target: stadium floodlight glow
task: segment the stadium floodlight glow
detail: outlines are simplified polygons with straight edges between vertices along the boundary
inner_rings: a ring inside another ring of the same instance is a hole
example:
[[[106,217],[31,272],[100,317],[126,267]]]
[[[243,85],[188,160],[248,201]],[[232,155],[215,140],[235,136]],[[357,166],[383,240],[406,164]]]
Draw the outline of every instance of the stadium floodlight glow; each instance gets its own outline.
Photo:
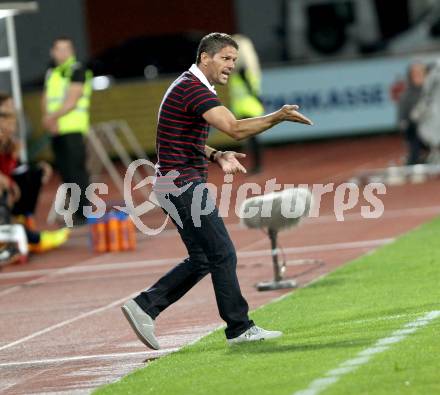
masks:
[[[11,10],[8,10],[0,9],[0,19],[6,18],[7,17],[15,15],[13,14],[15,13]]]
[[[147,80],[151,80],[157,78],[158,76],[158,71],[157,66],[149,64],[151,65],[147,65],[144,70],[144,75]]]
[[[38,3],[34,1],[30,2],[4,2],[0,3],[0,19],[16,15],[21,13],[38,11]]]
[[[96,91],[108,89],[112,83],[112,81],[110,77],[106,76],[97,76],[92,79],[92,84],[93,90],[97,90]]]
[[[0,72],[4,71],[8,71],[12,68],[13,64],[12,58],[10,57],[1,57],[0,60]]]

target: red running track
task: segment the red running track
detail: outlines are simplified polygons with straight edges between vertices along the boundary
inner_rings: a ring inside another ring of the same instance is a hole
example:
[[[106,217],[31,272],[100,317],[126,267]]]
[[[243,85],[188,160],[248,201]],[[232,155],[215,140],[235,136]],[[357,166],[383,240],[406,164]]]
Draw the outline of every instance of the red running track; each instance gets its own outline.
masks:
[[[205,279],[180,301],[163,313],[157,321],[157,333],[163,349],[160,353],[148,350],[137,340],[120,312],[120,305],[129,297],[149,285],[184,256],[185,250],[175,230],[170,228],[154,238],[140,235],[137,251],[129,253],[94,255],[88,251],[86,229],[76,230],[66,247],[46,254],[33,257],[28,265],[6,267],[0,274],[0,392],[11,394],[48,393],[88,393],[97,386],[114,381],[136,368],[145,365],[145,361],[172,351],[208,333],[222,324],[217,312],[210,279]],[[298,227],[280,234],[280,241],[288,260],[303,258],[323,259],[324,266],[288,266],[288,275],[295,276],[302,286],[342,264],[385,244],[401,234],[440,214],[438,200],[439,180],[432,180],[425,183],[388,187],[384,197],[385,213],[380,219],[363,219],[360,214],[360,204],[350,211],[343,222],[336,221],[333,211],[333,195],[325,195],[318,218],[307,219]],[[243,181],[255,181],[262,185],[274,176],[280,184],[344,182],[359,170],[383,167],[399,161],[403,153],[398,136],[369,137],[302,143],[268,149],[265,154],[265,171],[253,177],[239,176],[234,181],[234,189]],[[288,291],[256,292],[254,283],[272,278],[271,259],[267,237],[261,232],[242,229],[235,214],[225,219],[239,256],[238,273],[243,291],[253,309],[283,294]],[[54,195],[54,185],[43,194],[43,214]],[[148,224],[159,224],[164,218],[158,209],[148,217]],[[219,185],[223,176],[217,168],[212,168],[210,181]]]

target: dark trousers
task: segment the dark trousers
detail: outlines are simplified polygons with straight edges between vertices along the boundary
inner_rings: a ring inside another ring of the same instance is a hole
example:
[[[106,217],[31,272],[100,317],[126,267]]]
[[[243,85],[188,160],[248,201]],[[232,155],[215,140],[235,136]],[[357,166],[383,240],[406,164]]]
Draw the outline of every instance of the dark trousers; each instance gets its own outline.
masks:
[[[246,143],[248,153],[251,157],[251,166],[249,170],[252,173],[257,173],[261,171],[262,169],[262,150],[261,145],[257,138],[258,137],[253,136],[249,138],[248,139]]]
[[[235,249],[216,207],[211,214],[200,216],[201,226],[197,228],[192,221],[191,208],[192,197],[195,186],[201,184],[196,184],[178,197],[171,196],[170,200],[175,206],[183,225],[183,229],[173,220],[186,247],[189,256],[160,279],[150,288],[137,296],[135,300],[142,309],[154,319],[165,309],[184,295],[205,276],[210,272],[220,316],[228,324],[225,332],[227,338],[233,338],[241,334],[255,324],[248,318],[248,305],[241,292],[236,272],[237,259]],[[202,206],[210,198],[205,190]]]
[[[63,183],[74,183],[78,184],[81,190],[81,196],[77,215],[82,216],[82,210],[83,206],[88,204],[85,194],[85,190],[89,184],[89,176],[86,167],[86,148],[83,134],[79,132],[72,133],[57,135],[52,138],[52,145],[55,158],[55,165],[61,176]]]
[[[12,174],[13,180],[16,182],[20,189],[20,198],[14,205],[12,209],[12,215],[34,215],[38,200],[38,199],[42,185],[43,170],[38,166],[20,165]],[[29,229],[25,227],[26,235],[29,243],[34,244],[38,244],[40,241],[40,233]]]
[[[20,189],[20,198],[14,205],[12,211],[13,215],[33,215],[35,211],[42,184],[43,170],[38,166],[21,165],[12,173],[12,177]]]
[[[9,191],[3,191],[0,195],[0,225],[10,225],[12,220],[11,215],[11,209],[8,203],[8,197]],[[36,244],[40,242],[40,233],[38,232],[32,231],[25,227],[25,230],[28,242],[32,244]],[[15,209],[15,205],[12,210],[14,215],[26,214],[30,214],[33,212],[29,211],[23,212]],[[28,204],[26,202],[26,207]]]
[[[250,159],[250,164],[248,170],[250,174],[255,173],[259,173],[262,169],[262,146],[257,137],[256,136],[252,136],[247,139],[245,143],[247,154]],[[249,115],[242,116],[244,115],[237,115],[237,119],[241,119],[240,120],[254,117],[256,115]]]
[[[407,165],[412,165],[422,163],[421,155],[423,151],[427,149],[427,147],[420,138],[418,134],[417,128],[417,124],[413,122],[409,122],[408,126],[405,130],[405,136],[407,143],[408,150]]]

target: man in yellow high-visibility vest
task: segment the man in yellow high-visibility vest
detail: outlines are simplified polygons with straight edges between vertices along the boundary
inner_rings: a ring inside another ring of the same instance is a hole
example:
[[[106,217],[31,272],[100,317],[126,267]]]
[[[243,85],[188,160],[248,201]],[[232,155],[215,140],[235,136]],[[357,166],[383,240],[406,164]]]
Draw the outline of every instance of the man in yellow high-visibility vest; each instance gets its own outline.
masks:
[[[92,91],[91,81],[92,77],[91,72],[87,70],[76,60],[74,46],[71,38],[61,37],[55,40],[50,51],[54,66],[48,70],[46,76],[44,93],[42,98],[43,126],[52,135],[52,146],[55,158],[55,164],[64,183],[77,183],[81,189],[81,196],[78,210],[75,217],[75,221],[78,225],[84,223],[83,208],[86,203],[85,190],[90,182],[86,167],[86,158],[85,137],[89,129],[89,110]]]

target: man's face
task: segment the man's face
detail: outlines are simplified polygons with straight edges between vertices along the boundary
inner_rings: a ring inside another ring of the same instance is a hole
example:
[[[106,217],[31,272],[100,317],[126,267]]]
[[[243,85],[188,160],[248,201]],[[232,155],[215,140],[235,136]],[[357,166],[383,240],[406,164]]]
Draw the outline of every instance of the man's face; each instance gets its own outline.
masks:
[[[62,64],[68,59],[72,56],[74,55],[74,49],[72,43],[68,40],[60,40],[56,41],[51,49],[50,53],[52,58],[55,62],[58,65]]]
[[[424,82],[426,73],[426,67],[422,64],[413,64],[411,68],[410,73],[410,77],[412,81],[415,86],[422,86]]]
[[[208,80],[211,84],[215,84],[226,85],[228,81],[230,75],[235,67],[235,63],[237,59],[238,55],[238,51],[234,47],[230,46],[226,46],[218,52],[212,57],[206,53],[202,53],[201,60],[202,65],[202,69]]]
[[[14,135],[16,131],[17,127],[17,119],[13,101],[12,99],[6,99],[0,106],[0,131],[3,137],[10,137]]]

